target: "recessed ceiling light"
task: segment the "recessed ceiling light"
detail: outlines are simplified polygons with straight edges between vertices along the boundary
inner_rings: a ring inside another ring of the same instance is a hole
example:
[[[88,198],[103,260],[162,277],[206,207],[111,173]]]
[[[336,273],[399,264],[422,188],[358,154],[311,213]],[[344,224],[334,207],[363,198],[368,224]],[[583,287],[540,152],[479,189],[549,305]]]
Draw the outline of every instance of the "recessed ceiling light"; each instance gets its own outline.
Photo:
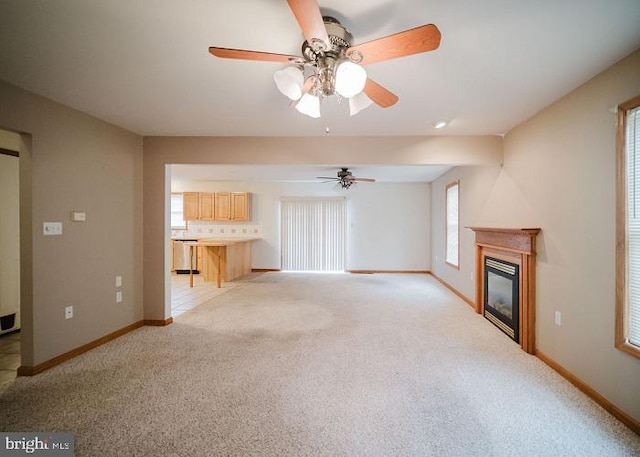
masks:
[[[444,128],[447,124],[447,122],[442,120],[438,121],[433,124],[434,126],[434,128],[439,129]]]

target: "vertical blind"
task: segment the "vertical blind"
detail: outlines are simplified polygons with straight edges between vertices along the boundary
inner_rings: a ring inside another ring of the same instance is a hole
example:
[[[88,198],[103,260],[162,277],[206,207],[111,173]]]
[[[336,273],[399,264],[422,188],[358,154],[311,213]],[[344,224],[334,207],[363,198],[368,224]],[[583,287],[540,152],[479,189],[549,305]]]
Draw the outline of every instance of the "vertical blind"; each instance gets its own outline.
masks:
[[[627,111],[626,122],[626,133],[625,138],[627,165],[627,239],[628,244],[627,249],[628,301],[627,314],[628,330],[628,342],[640,348],[640,156],[640,110],[640,106]]]
[[[281,202],[282,258],[282,269],[286,271],[344,271],[345,264],[346,214],[346,206],[344,198],[325,198],[321,199],[295,198],[283,198]]]

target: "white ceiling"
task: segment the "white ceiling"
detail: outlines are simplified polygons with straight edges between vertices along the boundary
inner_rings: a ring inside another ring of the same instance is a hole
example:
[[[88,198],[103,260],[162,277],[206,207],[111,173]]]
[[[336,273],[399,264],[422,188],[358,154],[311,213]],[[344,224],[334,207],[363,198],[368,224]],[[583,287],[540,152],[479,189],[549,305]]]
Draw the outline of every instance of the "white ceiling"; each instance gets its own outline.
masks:
[[[286,0],[29,0],[1,0],[0,5],[0,79],[52,99],[142,135],[265,136],[322,136],[327,126],[332,136],[409,135],[501,135],[640,46],[640,0],[438,0],[320,0],[321,11],[337,18],[353,33],[355,45],[427,23],[437,24],[443,36],[439,50],[367,66],[368,75],[401,98],[397,104],[387,110],[374,105],[350,118],[347,107],[330,98],[324,103],[322,119],[309,118],[288,107],[288,100],[274,87],[273,73],[284,66],[277,63],[217,59],[206,51],[210,45],[298,55],[303,38]],[[450,122],[446,128],[435,131],[433,123],[441,118]]]
[[[323,182],[319,177],[335,178],[339,169],[347,165],[328,166],[324,165],[177,165],[172,165],[172,180],[183,181],[240,181],[293,182]],[[360,165],[348,167],[356,178],[374,178],[378,182],[430,182],[449,170],[451,166],[417,165],[380,166]]]

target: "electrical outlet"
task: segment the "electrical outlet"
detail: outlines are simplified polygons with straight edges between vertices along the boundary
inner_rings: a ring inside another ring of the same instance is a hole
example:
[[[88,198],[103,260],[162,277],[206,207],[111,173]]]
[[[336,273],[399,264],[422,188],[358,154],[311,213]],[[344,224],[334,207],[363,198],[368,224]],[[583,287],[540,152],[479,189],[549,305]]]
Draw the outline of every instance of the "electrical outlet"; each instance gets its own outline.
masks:
[[[65,319],[69,319],[73,318],[73,306],[66,306],[65,309]]]
[[[560,326],[561,326],[561,312],[557,311],[555,313],[555,325]]]
[[[116,294],[116,303],[121,303],[122,301],[122,291],[117,291]]]
[[[118,287],[122,287],[122,276],[116,276],[115,281],[115,286]]]

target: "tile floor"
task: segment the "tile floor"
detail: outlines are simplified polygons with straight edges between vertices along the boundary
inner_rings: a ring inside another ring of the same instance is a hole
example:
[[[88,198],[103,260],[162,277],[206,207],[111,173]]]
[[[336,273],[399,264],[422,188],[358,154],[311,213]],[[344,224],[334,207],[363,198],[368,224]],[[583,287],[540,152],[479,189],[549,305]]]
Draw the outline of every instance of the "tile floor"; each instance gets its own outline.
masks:
[[[21,344],[20,339],[20,332],[13,332],[0,335],[0,385],[15,380],[17,368],[20,366],[20,348]]]
[[[189,287],[189,274],[172,274],[171,296],[172,302],[172,316],[175,317],[193,308],[206,302],[211,299],[236,287],[241,282],[237,281],[227,282],[223,283],[221,288],[217,288],[215,282],[204,282],[202,275],[194,275],[194,288]]]

